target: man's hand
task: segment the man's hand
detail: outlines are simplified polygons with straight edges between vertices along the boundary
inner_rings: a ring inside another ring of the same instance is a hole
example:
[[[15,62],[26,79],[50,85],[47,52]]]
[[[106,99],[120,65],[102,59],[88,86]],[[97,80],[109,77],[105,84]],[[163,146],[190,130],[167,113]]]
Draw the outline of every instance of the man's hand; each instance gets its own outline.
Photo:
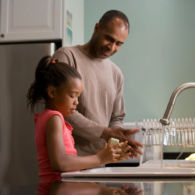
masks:
[[[135,134],[135,133],[139,132],[139,129],[126,129],[118,127],[114,128],[105,128],[102,134],[101,138],[105,139],[107,142],[110,137],[116,138],[123,142],[126,141],[128,141],[129,146],[131,146],[130,152],[131,154],[130,158],[131,157],[138,157],[138,154],[142,154],[141,149],[140,151],[139,147],[143,147],[143,145],[135,140],[133,139],[132,139],[131,135]]]

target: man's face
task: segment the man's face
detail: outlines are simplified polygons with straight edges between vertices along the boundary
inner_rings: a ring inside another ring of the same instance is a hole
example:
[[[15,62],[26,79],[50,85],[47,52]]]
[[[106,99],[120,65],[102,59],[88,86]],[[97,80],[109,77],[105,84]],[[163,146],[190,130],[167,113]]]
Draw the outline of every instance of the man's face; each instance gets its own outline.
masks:
[[[115,18],[109,22],[106,26],[102,27],[99,26],[99,24],[96,24],[95,30],[91,41],[91,55],[97,58],[101,58],[103,59],[109,57],[118,51],[122,45],[125,41],[128,35],[128,30],[127,26],[124,22],[124,21],[118,18]]]

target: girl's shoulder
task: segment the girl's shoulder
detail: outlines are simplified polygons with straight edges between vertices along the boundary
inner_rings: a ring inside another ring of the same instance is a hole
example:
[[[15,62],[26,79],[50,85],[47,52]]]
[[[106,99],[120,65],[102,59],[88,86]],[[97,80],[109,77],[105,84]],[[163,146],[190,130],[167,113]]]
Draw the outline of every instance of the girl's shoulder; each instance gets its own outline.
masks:
[[[64,118],[62,114],[58,111],[47,109],[46,108],[43,112],[35,114],[34,116],[34,120],[36,121],[40,119],[43,121],[44,120],[45,121],[46,119],[46,121],[54,115],[58,115],[63,121],[64,119]]]

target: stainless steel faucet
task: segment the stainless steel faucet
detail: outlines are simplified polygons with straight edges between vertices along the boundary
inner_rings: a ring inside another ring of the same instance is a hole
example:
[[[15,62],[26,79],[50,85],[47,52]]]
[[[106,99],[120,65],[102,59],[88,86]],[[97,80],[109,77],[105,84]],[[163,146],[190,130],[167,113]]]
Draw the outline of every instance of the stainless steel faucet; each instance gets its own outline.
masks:
[[[167,106],[166,110],[162,119],[160,119],[161,124],[165,126],[165,125],[169,125],[170,123],[169,118],[170,120],[170,116],[172,112],[174,105],[179,94],[186,89],[191,88],[195,88],[195,82],[187,82],[189,83],[184,83],[177,87],[173,92],[169,100],[169,102]]]

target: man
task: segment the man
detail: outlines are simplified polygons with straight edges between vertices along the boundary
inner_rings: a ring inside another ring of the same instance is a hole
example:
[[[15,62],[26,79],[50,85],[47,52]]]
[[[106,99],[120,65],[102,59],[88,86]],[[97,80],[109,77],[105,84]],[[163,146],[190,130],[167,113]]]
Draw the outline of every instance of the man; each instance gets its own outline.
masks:
[[[99,22],[95,26],[93,34],[89,42],[85,44],[71,47],[63,47],[56,51],[53,57],[58,60],[67,63],[76,68],[79,72],[81,74],[84,88],[82,93],[79,99],[78,112],[76,112],[70,117],[65,119],[70,122],[74,129],[73,134],[75,141],[75,145],[79,155],[88,155],[93,154],[102,149],[106,141],[111,137],[117,138],[122,141],[127,140],[132,147],[132,153],[131,157],[137,156],[137,152],[141,154],[140,148],[141,144],[131,139],[130,135],[136,133],[137,130],[128,131],[122,128],[122,122],[125,115],[123,93],[123,76],[121,70],[108,58],[118,51],[127,38],[129,31],[129,22],[127,17],[122,12],[115,10],[110,10],[103,15]]]

